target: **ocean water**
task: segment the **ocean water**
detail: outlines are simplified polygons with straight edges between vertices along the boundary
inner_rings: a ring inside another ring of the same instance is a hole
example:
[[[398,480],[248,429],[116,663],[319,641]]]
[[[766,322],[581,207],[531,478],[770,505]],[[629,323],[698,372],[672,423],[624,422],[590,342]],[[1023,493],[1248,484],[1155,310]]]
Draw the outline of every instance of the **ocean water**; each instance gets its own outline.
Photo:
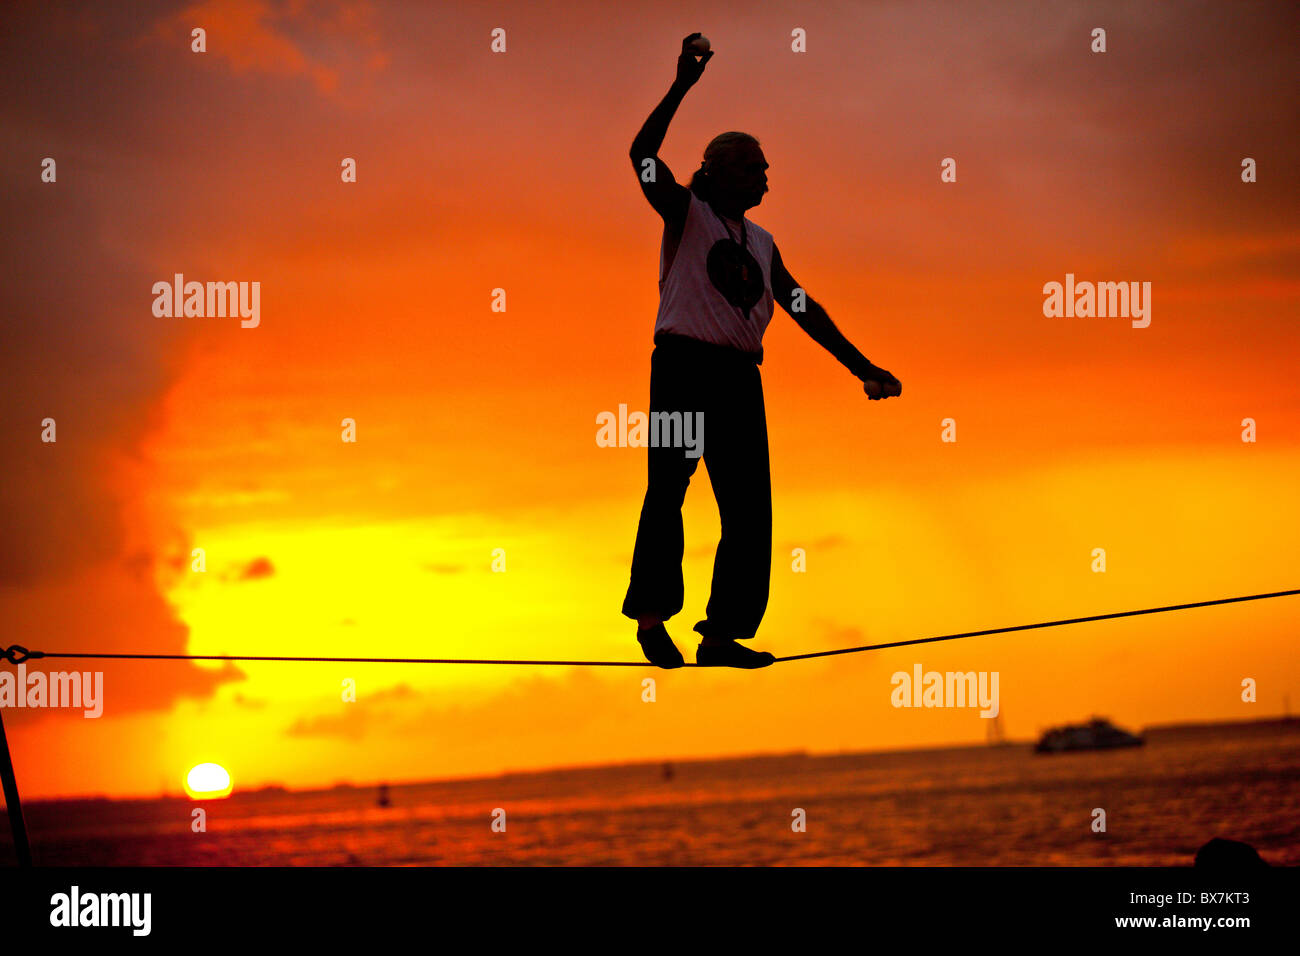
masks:
[[[668,780],[662,763],[566,770],[391,787],[391,806],[379,808],[374,787],[246,793],[207,803],[207,833],[190,832],[190,800],[64,801],[25,805],[36,863],[48,865],[1080,865],[1190,865],[1198,847],[1215,835],[1249,842],[1272,864],[1300,865],[1300,721],[1149,730],[1145,747],[1109,752],[1036,755],[1028,745],[822,756],[786,755],[674,763]],[[0,860],[13,861],[6,820],[2,822]],[[1094,807],[1106,810],[1106,833],[1091,831]],[[490,831],[494,808],[506,810],[506,832]],[[792,831],[794,809],[806,812],[807,832]]]

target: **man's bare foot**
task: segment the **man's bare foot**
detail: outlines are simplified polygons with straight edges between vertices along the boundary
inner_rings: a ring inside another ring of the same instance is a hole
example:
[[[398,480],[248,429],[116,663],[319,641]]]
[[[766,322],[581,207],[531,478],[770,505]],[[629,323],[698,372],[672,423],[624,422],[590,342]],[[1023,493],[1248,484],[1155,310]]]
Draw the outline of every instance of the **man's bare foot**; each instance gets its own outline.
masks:
[[[661,668],[672,669],[684,666],[685,662],[681,653],[671,639],[662,623],[658,622],[651,627],[638,629],[637,637],[647,661]]]
[[[704,637],[697,650],[697,664],[701,666],[726,666],[747,669],[754,669],[769,666],[775,662],[775,656],[769,653],[751,650],[732,640]]]

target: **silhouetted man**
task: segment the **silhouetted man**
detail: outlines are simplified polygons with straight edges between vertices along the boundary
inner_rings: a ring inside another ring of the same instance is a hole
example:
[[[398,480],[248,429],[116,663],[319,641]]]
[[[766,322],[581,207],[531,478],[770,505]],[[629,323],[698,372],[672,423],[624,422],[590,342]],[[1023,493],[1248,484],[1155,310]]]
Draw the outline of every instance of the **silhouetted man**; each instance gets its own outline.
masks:
[[[762,337],[777,301],[803,329],[860,379],[872,400],[901,395],[901,382],[873,364],[843,337],[824,310],[805,294],[784,266],[771,234],[743,217],[767,192],[767,163],[756,139],[746,133],[724,132],[710,142],[688,188],[678,184],[659,154],[670,121],[688,89],[697,82],[713,52],[697,58],[689,46],[699,33],[684,38],[675,81],[637,135],[629,152],[645,197],[664,220],[659,279],[660,297],[651,362],[650,414],[703,415],[703,454],[719,509],[721,527],[706,618],[694,627],[701,636],[697,664],[754,668],[773,664],[774,656],[737,643],[754,637],[767,606],[771,560],[771,490],[765,413],[759,368],[762,360]],[[669,669],[685,663],[662,623],[684,606],[682,566],[684,539],[681,506],[699,458],[688,456],[683,448],[649,443],[648,487],[640,517],[629,586],[621,612],[638,621],[637,637],[649,662]]]

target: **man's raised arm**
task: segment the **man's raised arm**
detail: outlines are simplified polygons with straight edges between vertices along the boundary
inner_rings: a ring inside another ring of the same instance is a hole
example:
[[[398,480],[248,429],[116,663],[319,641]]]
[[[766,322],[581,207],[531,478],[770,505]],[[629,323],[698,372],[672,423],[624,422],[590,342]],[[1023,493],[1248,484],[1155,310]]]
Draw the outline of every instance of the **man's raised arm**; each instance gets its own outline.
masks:
[[[701,76],[705,65],[712,56],[712,51],[706,52],[697,61],[689,43],[701,34],[694,33],[684,39],[677,65],[677,75],[667,94],[651,113],[634,139],[629,153],[645,197],[666,222],[682,227],[690,201],[687,189],[676,181],[671,171],[658,154],[665,138],[669,124],[686,93]]]

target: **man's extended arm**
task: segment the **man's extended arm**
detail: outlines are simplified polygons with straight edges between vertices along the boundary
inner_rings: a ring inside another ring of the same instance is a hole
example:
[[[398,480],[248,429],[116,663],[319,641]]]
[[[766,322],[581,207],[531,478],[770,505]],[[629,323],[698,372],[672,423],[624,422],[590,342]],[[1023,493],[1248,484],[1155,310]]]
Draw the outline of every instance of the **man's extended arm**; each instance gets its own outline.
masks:
[[[771,268],[772,287],[774,298],[807,334],[828,351],[853,374],[865,383],[872,380],[881,384],[884,397],[901,394],[901,384],[892,374],[869,361],[841,333],[824,309],[803,290],[789,273],[780,257],[779,251],[774,244]],[[796,303],[796,294],[801,297]]]

